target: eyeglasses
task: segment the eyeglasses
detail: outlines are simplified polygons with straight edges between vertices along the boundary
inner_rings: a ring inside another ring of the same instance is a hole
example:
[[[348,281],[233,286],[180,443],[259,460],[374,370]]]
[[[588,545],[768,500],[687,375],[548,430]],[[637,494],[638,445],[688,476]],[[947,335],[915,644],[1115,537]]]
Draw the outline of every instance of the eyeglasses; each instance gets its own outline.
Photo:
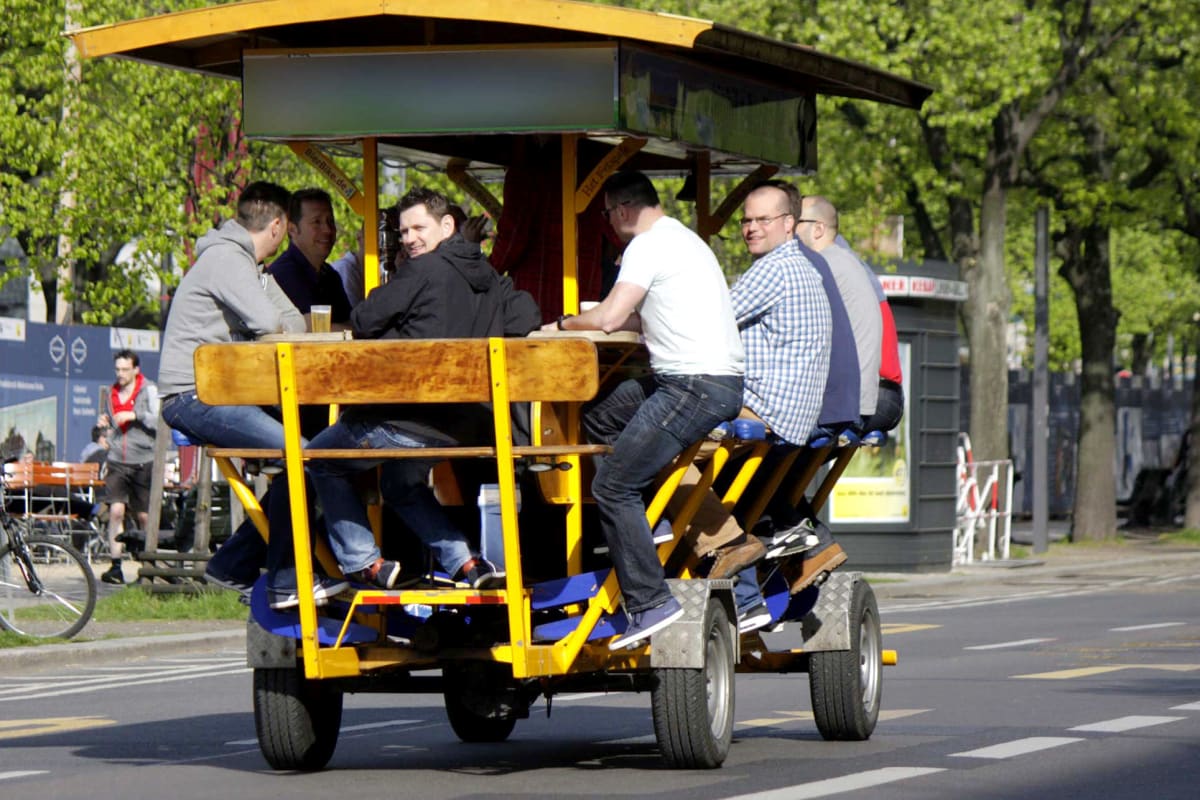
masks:
[[[796,224],[798,225],[802,223],[826,224],[823,220],[811,219],[797,219]]]
[[[760,228],[764,228],[776,220],[780,219],[787,216],[791,216],[791,213],[784,213],[779,215],[768,217],[741,218],[740,222],[741,228],[747,228],[756,223]]]
[[[629,201],[624,201],[609,207],[605,207],[602,211],[604,218],[607,222],[611,222],[610,217],[612,212],[619,207],[629,205]]]

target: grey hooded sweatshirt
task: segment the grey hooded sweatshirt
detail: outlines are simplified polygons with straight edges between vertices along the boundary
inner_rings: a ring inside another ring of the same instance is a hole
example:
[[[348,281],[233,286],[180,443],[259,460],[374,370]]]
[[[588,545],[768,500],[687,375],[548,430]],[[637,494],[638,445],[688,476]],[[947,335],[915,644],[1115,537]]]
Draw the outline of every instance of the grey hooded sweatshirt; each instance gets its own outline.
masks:
[[[306,328],[304,318],[270,276],[266,274],[256,261],[253,241],[248,231],[236,221],[230,220],[202,236],[197,243],[197,260],[183,278],[173,300],[164,335],[158,383],[162,397],[195,390],[193,355],[199,345],[252,339],[268,333],[303,332]]]

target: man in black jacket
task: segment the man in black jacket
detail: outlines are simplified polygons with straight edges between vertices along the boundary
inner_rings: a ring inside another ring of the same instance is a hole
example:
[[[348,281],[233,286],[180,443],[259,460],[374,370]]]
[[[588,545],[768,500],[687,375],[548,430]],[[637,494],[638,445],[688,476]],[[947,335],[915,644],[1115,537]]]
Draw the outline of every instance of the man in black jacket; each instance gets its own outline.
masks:
[[[529,294],[513,290],[510,280],[497,274],[475,243],[466,241],[457,231],[447,198],[435,192],[416,188],[399,203],[400,235],[408,257],[388,283],[376,289],[351,312],[350,322],[356,338],[472,338],[494,336],[523,336],[540,325],[541,314]],[[348,409],[339,421],[311,441],[310,448],[358,448],[444,446],[485,435],[492,416],[489,409],[476,403],[453,407],[412,405]],[[471,548],[464,534],[451,522],[426,483],[433,461],[406,459],[385,463],[381,484],[384,499],[434,553],[447,573],[477,589],[500,586],[503,574]],[[384,588],[395,587],[401,571],[399,563],[383,559],[373,537],[364,506],[353,489],[352,475],[382,462],[366,458],[359,460],[312,461],[309,468],[323,508],[332,549],[343,571],[355,580]]]

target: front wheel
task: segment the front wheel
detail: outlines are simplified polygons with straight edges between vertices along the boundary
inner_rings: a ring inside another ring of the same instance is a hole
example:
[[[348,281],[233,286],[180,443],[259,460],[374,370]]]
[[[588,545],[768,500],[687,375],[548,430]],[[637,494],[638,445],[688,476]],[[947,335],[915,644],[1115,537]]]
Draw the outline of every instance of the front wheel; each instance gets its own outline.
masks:
[[[652,709],[656,738],[665,761],[669,767],[683,769],[709,769],[721,766],[727,755],[732,739],[734,716],[734,651],[732,627],[724,606],[715,598],[710,598],[705,616],[705,663],[702,669],[662,668],[654,670],[656,680],[652,695]]]
[[[512,681],[510,668],[505,664],[481,662],[467,665],[449,665],[443,671],[445,708],[450,725],[461,741],[469,743],[493,743],[505,741],[514,730],[518,714],[519,695]]]
[[[850,650],[812,653],[810,657],[810,692],[815,721],[822,736],[825,740],[863,741],[869,738],[877,723],[881,703],[882,671],[881,632],[877,605],[873,591],[865,581],[860,580],[854,583],[850,599]]]
[[[335,750],[340,730],[343,705],[343,693],[318,680],[305,679],[301,666],[282,668],[255,668],[254,673],[254,706],[256,730],[261,752],[270,766],[277,770],[317,771],[325,767]]]
[[[0,628],[22,635],[38,638],[68,638],[78,633],[89,621],[95,606],[97,591],[94,574],[80,553],[61,539],[40,534],[23,536],[24,549],[12,539],[0,548]]]

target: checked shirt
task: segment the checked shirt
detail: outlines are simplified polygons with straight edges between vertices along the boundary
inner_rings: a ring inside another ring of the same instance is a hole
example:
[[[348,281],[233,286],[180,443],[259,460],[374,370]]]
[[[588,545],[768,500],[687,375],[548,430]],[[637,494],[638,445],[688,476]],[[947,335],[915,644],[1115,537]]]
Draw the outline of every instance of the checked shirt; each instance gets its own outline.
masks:
[[[764,420],[775,434],[792,444],[804,445],[817,423],[828,372],[831,337],[831,318],[829,304],[818,272],[800,250],[794,238],[754,262],[731,289],[734,312],[746,351],[744,404]]]

